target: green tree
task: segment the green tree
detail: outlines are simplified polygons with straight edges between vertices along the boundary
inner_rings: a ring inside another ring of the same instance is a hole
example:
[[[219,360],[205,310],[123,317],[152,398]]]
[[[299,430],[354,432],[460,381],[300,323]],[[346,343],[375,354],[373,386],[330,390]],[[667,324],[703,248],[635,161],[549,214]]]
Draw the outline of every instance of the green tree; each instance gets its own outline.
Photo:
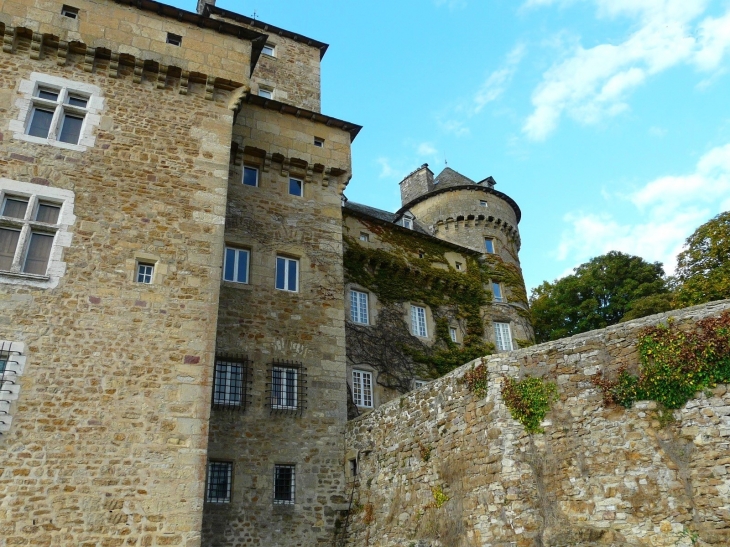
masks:
[[[649,263],[639,257],[613,251],[604,255],[596,257],[574,269],[574,273],[551,283],[545,282],[532,291],[530,301],[532,318],[537,341],[544,342],[616,324],[626,316],[634,318],[664,311],[670,308],[669,294],[661,262]]]
[[[721,299],[730,298],[730,210],[720,214],[698,228],[685,242],[686,248],[678,256],[678,263],[676,273],[677,286],[675,300],[677,305],[683,307]]]

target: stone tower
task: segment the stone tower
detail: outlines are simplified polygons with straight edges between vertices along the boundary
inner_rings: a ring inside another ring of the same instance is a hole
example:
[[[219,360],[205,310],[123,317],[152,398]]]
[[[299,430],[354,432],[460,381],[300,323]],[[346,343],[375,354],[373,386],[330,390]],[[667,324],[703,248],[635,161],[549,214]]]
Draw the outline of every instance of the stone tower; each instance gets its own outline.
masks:
[[[527,314],[527,296],[518,255],[521,243],[518,226],[521,216],[520,208],[514,200],[507,195],[495,189],[496,182],[491,176],[476,182],[448,167],[436,176],[425,163],[400,182],[402,206],[395,216],[407,218],[411,217],[436,237],[483,253],[484,261],[494,269],[492,284],[494,304],[487,313],[495,325],[493,335],[498,350],[517,348],[521,341],[532,340],[533,332]],[[503,340],[508,331],[512,342]]]

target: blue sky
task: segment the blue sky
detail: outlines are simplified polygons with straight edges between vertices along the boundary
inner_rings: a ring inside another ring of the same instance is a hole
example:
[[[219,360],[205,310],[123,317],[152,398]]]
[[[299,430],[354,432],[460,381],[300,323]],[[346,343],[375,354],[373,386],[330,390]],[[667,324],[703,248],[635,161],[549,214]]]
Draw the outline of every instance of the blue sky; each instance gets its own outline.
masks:
[[[346,192],[349,199],[393,211],[400,207],[398,181],[426,161],[437,174],[445,164],[477,181],[493,175],[499,189],[514,198],[522,209],[520,256],[528,288],[559,277],[592,257],[615,249],[664,263],[668,272],[673,271],[676,253],[695,228],[730,205],[730,0],[400,0],[396,2],[349,0],[218,0],[221,6],[303,34],[331,44],[322,64],[323,113],[365,126],[353,145],[353,177]],[[176,1],[175,5],[194,10],[194,1]]]

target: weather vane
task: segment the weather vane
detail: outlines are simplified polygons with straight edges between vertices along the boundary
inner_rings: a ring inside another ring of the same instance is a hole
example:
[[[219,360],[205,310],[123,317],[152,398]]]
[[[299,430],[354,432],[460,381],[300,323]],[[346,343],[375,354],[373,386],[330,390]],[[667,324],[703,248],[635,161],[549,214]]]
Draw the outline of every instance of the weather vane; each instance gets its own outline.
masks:
[[[257,20],[258,15],[256,10],[254,10],[252,17],[255,20],[253,21]]]

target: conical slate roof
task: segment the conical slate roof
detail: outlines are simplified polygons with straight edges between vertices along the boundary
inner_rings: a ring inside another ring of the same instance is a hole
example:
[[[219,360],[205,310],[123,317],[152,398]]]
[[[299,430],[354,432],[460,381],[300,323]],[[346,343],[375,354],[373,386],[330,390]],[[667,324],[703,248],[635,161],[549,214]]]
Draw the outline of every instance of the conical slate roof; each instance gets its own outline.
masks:
[[[434,189],[439,188],[472,184],[476,184],[474,181],[448,167],[446,167],[434,180]]]

